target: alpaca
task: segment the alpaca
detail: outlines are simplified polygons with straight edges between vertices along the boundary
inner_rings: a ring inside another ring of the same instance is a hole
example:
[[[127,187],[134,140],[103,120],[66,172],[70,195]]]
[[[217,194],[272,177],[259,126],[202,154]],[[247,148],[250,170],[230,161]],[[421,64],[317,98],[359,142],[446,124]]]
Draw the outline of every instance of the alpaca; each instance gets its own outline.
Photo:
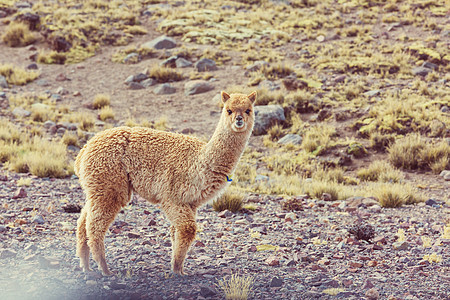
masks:
[[[183,265],[188,250],[196,235],[196,211],[199,206],[216,198],[226,187],[228,178],[233,172],[246,146],[254,125],[253,105],[256,99],[256,91],[248,95],[240,94],[228,94],[222,91],[221,96],[223,107],[219,122],[213,135],[209,142],[205,143],[194,137],[139,127],[119,127],[103,131],[95,136],[82,148],[75,161],[75,170],[86,196],[86,202],[77,223],[77,255],[80,259],[80,267],[85,271],[89,270],[89,256],[90,250],[104,276],[112,274],[107,265],[105,258],[104,238],[108,228],[122,208],[128,203],[133,191],[151,203],[159,204],[171,224],[170,233],[172,244],[171,269],[173,273],[183,275]]]

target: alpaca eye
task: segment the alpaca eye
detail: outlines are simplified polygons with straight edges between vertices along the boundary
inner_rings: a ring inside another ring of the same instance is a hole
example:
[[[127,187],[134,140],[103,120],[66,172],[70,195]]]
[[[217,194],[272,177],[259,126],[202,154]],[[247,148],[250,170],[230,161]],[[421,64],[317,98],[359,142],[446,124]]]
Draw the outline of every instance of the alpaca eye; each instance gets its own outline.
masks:
[[[227,110],[228,114],[231,115],[232,113],[232,111],[231,110]]]
[[[244,112],[246,112],[246,114],[250,114],[250,111],[252,110],[248,109]]]

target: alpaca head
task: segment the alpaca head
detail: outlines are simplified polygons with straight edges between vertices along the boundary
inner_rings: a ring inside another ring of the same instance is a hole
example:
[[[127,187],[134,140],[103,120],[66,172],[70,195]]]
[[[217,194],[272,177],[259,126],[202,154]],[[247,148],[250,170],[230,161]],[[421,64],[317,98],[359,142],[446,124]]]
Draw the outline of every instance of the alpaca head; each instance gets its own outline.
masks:
[[[254,112],[253,105],[256,99],[256,92],[252,92],[252,93],[248,95],[242,94],[232,94],[230,95],[223,91],[221,93],[221,98],[224,105],[222,112],[222,119],[224,119],[226,126],[236,133],[243,132],[251,131],[253,129],[254,119]]]

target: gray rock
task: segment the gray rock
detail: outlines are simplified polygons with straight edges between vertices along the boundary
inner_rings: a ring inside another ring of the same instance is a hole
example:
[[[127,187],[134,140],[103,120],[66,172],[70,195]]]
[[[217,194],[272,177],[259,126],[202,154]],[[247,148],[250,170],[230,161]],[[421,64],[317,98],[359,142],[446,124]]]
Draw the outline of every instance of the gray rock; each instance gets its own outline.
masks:
[[[45,221],[41,215],[37,215],[33,217],[32,222],[32,223],[39,224],[44,224],[45,222]]]
[[[31,112],[24,109],[20,107],[16,107],[12,112],[12,114],[16,117],[29,117],[31,114]]]
[[[129,238],[140,238],[141,236],[139,233],[135,232],[129,232],[128,235]]]
[[[429,206],[433,206],[438,205],[438,203],[435,199],[431,198],[429,199],[424,203]]]
[[[247,67],[246,66],[246,70],[245,75],[248,76],[249,74],[249,73],[258,71],[262,68],[264,67],[268,67],[269,65],[270,64],[265,61],[256,61],[251,65]]]
[[[378,90],[371,90],[364,93],[364,95],[370,98],[376,96],[378,96],[380,94],[381,90],[377,89]]]
[[[146,88],[147,88],[156,84],[157,82],[157,81],[151,78],[149,78],[141,82],[142,85]]]
[[[218,70],[218,69],[215,62],[213,60],[205,58],[203,58],[196,62],[194,66],[199,72],[209,71],[213,71]]]
[[[425,76],[429,73],[433,71],[432,70],[428,68],[424,67],[420,66],[422,67],[417,67],[412,70],[413,75],[420,76]]]
[[[151,41],[147,42],[142,45],[143,48],[153,48],[158,50],[161,49],[171,49],[176,47],[176,41],[172,38],[165,36],[161,36]]]
[[[277,277],[273,277],[270,283],[270,287],[281,287],[283,284],[283,280],[281,278]]]
[[[16,7],[20,9],[32,8],[31,7],[32,5],[30,3],[26,2],[17,2],[13,5]]]
[[[176,65],[176,61],[178,58],[178,56],[171,56],[160,63],[161,66],[174,68]]]
[[[62,88],[61,86],[57,88],[56,93],[57,94],[61,95],[65,95],[69,94],[69,91],[63,87]]]
[[[141,82],[149,78],[147,74],[143,73],[139,73],[133,76],[133,81],[136,82]]]
[[[278,141],[279,144],[283,144],[284,145],[289,144],[300,145],[302,142],[302,138],[300,135],[296,134],[288,134],[286,135]]]
[[[66,128],[61,127],[57,129],[56,133],[62,135],[66,132]]]
[[[2,91],[0,91],[0,98],[6,99],[6,93]]]
[[[264,80],[259,83],[258,87],[262,89],[266,89],[270,91],[273,91],[281,89],[281,85],[279,83],[269,80]]]
[[[446,181],[450,181],[450,170],[443,170],[442,172],[441,170],[440,176],[444,178]]]
[[[223,218],[230,218],[233,214],[232,212],[228,210],[223,210],[225,211],[221,211],[218,215],[218,217]]]
[[[134,82],[134,75],[129,75],[131,76],[128,76],[124,82],[124,83],[128,85],[132,82]]]
[[[186,95],[193,95],[202,93],[207,92],[214,89],[214,85],[206,81],[200,80],[196,80],[192,81],[186,82],[185,87],[184,85]]]
[[[277,123],[281,124],[285,122],[285,117],[283,108],[279,105],[268,105],[264,106],[254,106],[255,116],[255,123],[253,131],[253,135],[262,135],[266,133],[269,128]]]
[[[36,84],[40,86],[49,86],[50,84],[47,80],[43,79],[40,79],[36,81]]]
[[[144,89],[144,88],[143,84],[142,84],[138,82],[133,82],[135,81],[131,82],[128,84],[129,88],[129,89],[133,90]]]
[[[216,295],[216,292],[212,289],[208,287],[202,286],[200,289],[200,295],[205,298],[207,299]]]
[[[7,227],[3,225],[0,225],[0,233],[6,232],[7,231]]]
[[[178,68],[182,68],[191,67],[193,65],[192,62],[189,61],[184,58],[180,57],[181,58],[178,58],[175,62],[176,67]]]
[[[3,88],[8,88],[9,86],[6,80],[6,77],[5,77],[1,75],[0,76],[0,87]]]
[[[49,121],[44,122],[43,127],[47,129],[51,127],[56,125],[56,123],[52,121],[48,120]]]
[[[409,247],[409,243],[405,241],[396,241],[398,242],[394,242],[392,245],[395,250],[407,250]]]
[[[256,175],[255,178],[255,182],[267,182],[269,181],[269,177],[264,175]]]
[[[138,53],[132,52],[125,56],[124,60],[123,58],[123,63],[136,63],[140,61],[140,57]]]
[[[450,111],[448,110],[450,110],[448,106],[444,106],[441,108],[441,112],[446,113]],[[0,92],[0,97],[2,97],[1,94]]]
[[[171,85],[167,83],[164,83],[154,89],[154,92],[159,95],[170,94],[172,94],[176,92],[176,88]]]
[[[38,65],[36,63],[33,63],[29,64],[26,68],[26,69],[31,70],[36,70],[38,69]]]
[[[57,102],[61,101],[62,99],[61,95],[57,94],[52,94],[50,97],[51,99]]]
[[[438,65],[437,65],[433,63],[427,62],[423,62],[421,66],[422,67],[434,70],[437,70],[438,69]]]
[[[0,252],[0,259],[13,258],[17,256],[17,252],[11,249],[1,249]]]

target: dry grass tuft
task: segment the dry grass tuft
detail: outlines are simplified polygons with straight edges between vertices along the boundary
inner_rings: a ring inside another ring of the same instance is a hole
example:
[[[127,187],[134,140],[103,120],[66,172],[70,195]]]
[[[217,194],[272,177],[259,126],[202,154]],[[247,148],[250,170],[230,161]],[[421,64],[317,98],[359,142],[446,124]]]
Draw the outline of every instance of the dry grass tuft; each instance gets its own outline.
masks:
[[[408,184],[401,184],[379,183],[375,183],[368,187],[368,195],[372,196],[378,199],[382,207],[387,207],[392,208],[399,207],[405,204],[412,204],[424,201],[424,197],[419,191]]]
[[[21,47],[29,45],[33,43],[37,40],[36,35],[31,32],[26,24],[22,23],[11,22],[5,32],[2,36],[3,42],[10,47]]]
[[[46,64],[63,64],[67,61],[67,57],[66,53],[59,52],[55,51],[51,51],[49,52],[39,52],[37,59],[38,64],[39,63]]]
[[[227,190],[222,196],[217,199],[213,201],[212,206],[214,210],[218,212],[226,210],[228,210],[232,212],[236,212],[240,210],[242,208],[243,202],[243,195],[239,192]]]
[[[302,148],[306,151],[314,154],[319,155],[325,152],[331,145],[332,140],[330,139],[335,135],[336,131],[334,127],[326,125],[317,125],[319,126],[312,127],[307,131],[302,142]]]
[[[106,94],[98,94],[94,97],[93,104],[93,108],[96,109],[100,109],[106,106],[109,106],[110,104],[110,96]]]
[[[403,173],[391,166],[388,162],[382,161],[375,161],[370,164],[368,168],[365,168],[358,170],[357,175],[358,178],[364,181],[376,181],[396,183],[401,182],[404,178]]]
[[[250,276],[239,276],[235,274],[226,280],[224,279],[218,281],[217,286],[221,291],[227,300],[247,300],[251,296],[252,292],[252,286],[254,282],[254,278]]]
[[[182,73],[176,70],[169,68],[159,66],[155,65],[156,66],[151,67],[149,71],[148,72],[149,77],[150,77],[156,80],[161,83],[177,81],[180,81],[184,79],[184,77]]]
[[[39,72],[37,71],[27,71],[22,68],[12,66],[14,65],[8,64],[4,64],[6,65],[0,65],[0,75],[4,76],[9,84],[18,85],[24,85],[34,80],[39,77]]]
[[[99,119],[103,121],[109,120],[113,120],[115,116],[115,114],[113,110],[110,106],[105,106],[101,108],[99,112]]]

